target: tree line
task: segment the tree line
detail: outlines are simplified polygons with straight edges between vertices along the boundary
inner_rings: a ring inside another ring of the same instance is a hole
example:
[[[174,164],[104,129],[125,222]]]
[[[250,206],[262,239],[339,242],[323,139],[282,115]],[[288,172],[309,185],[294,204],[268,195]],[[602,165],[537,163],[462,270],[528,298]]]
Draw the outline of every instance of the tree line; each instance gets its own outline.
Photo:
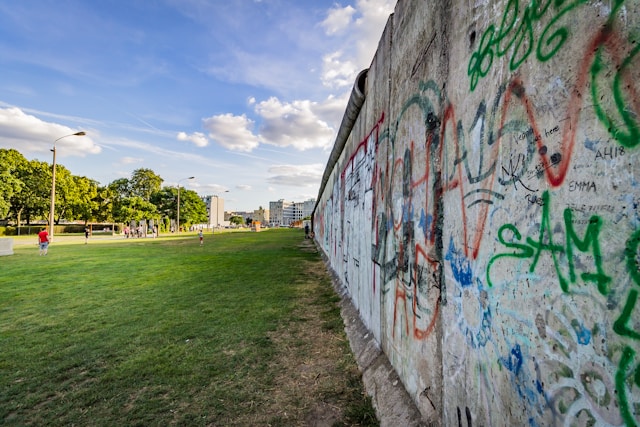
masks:
[[[100,222],[129,223],[133,220],[152,220],[168,229],[171,220],[175,220],[177,212],[178,187],[162,186],[164,180],[150,169],[141,168],[133,171],[131,178],[120,178],[104,186],[89,178],[74,175],[62,165],[56,164],[56,186],[54,223],[58,224],[62,221]],[[29,225],[35,221],[48,220],[50,205],[52,178],[52,165],[38,160],[27,160],[21,153],[14,149],[0,149],[0,220],[17,225]],[[195,191],[180,188],[180,226],[208,222],[206,205]]]

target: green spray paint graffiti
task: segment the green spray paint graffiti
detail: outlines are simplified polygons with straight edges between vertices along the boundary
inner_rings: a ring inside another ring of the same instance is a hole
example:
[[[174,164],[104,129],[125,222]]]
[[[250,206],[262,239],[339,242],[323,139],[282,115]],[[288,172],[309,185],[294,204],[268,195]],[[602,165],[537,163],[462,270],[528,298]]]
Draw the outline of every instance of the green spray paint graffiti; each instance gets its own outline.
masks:
[[[616,387],[619,397],[621,414],[626,424],[630,426],[637,425],[633,413],[633,409],[630,404],[628,395],[627,388],[631,389],[633,385],[640,388],[640,363],[636,364],[634,375],[633,363],[636,357],[636,352],[630,347],[625,347],[622,357],[619,363],[615,379],[616,383]],[[638,290],[634,288],[630,290],[627,300],[620,316],[615,322],[613,327],[614,331],[620,335],[636,341],[640,341],[640,331],[636,331],[632,329],[631,325],[634,318],[633,314],[638,298]],[[638,260],[638,250],[640,247],[640,230],[638,230],[627,240],[625,251],[627,270],[635,284],[640,286],[640,270]]]
[[[486,272],[487,283],[492,288],[491,269],[496,261],[503,258],[532,259],[529,269],[531,273],[535,271],[541,254],[547,251],[551,254],[561,289],[566,293],[570,292],[569,285],[576,282],[574,254],[576,249],[582,253],[590,252],[594,265],[594,272],[583,272],[580,276],[583,281],[595,283],[600,294],[608,295],[611,278],[604,272],[599,241],[603,222],[598,216],[592,216],[582,239],[578,235],[573,227],[573,215],[570,207],[563,211],[564,226],[566,231],[565,245],[554,243],[550,215],[550,195],[546,190],[542,196],[542,216],[537,241],[528,236],[525,240],[517,227],[512,224],[504,224],[498,231],[498,241],[513,252],[500,253],[493,256],[489,261]],[[621,416],[627,426],[637,426],[636,410],[631,398],[640,386],[640,362],[637,358],[637,352],[632,346],[626,345],[622,350],[615,376],[615,384]],[[634,329],[640,308],[638,289],[634,288],[629,291],[625,303],[619,316],[613,325],[614,332],[633,341],[640,341],[640,331]],[[634,283],[640,287],[640,264],[638,251],[640,247],[640,230],[636,230],[626,242],[625,253],[627,271]],[[566,259],[568,275],[563,274],[560,262],[561,258]]]
[[[622,86],[631,87],[631,69],[638,66],[632,62],[640,50],[640,45],[636,46],[624,60],[617,70],[611,87],[601,88],[601,75],[617,67],[606,67],[604,57],[604,46],[600,45],[598,49],[591,68],[591,88],[595,111],[598,117],[611,135],[622,145],[629,148],[634,147],[640,143],[640,129],[634,112],[640,108],[638,99],[632,99],[626,103]],[[614,119],[615,112],[608,112],[601,94],[613,93],[614,102],[608,104],[614,104],[617,109],[619,120]],[[636,108],[629,108],[629,104]],[[626,132],[622,127],[626,126]]]
[[[543,252],[547,251],[551,254],[561,289],[565,292],[569,292],[569,285],[576,282],[575,262],[574,257],[575,249],[583,253],[591,251],[595,268],[595,272],[583,272],[580,276],[584,282],[591,282],[595,283],[600,293],[606,296],[611,278],[605,274],[602,265],[602,259],[599,242],[599,235],[602,225],[602,220],[597,216],[591,216],[583,240],[579,237],[573,227],[573,215],[570,207],[564,210],[564,222],[566,233],[565,246],[553,243],[553,234],[550,216],[550,195],[546,190],[542,196],[542,217],[540,225],[538,240],[534,240],[530,237],[526,237],[526,243],[515,243],[522,241],[522,236],[516,227],[512,224],[504,224],[498,231],[498,241],[508,248],[515,249],[516,252],[501,253],[493,256],[488,264],[486,272],[487,285],[493,286],[491,278],[491,268],[496,260],[507,257],[524,259],[533,258],[529,268],[529,272],[534,272]],[[568,279],[564,274],[560,265],[560,254],[565,254],[568,266],[569,274]],[[514,241],[506,241],[505,232],[510,232]]]
[[[640,142],[640,126],[637,119],[640,108],[640,101],[634,88],[637,83],[637,75],[633,74],[638,67],[638,55],[640,47],[637,43],[637,33],[626,38],[616,30],[615,20],[622,8],[625,0],[614,0],[609,16],[600,29],[586,46],[578,73],[578,78],[575,90],[579,95],[582,90],[587,90],[587,74],[590,74],[590,88],[593,105],[596,115],[613,138],[623,146],[629,148],[637,146]],[[553,1],[554,16],[543,30],[537,43],[533,31],[533,24],[546,15],[552,4],[551,0],[543,1],[532,0],[519,17],[520,9],[520,0],[509,0],[498,29],[492,23],[483,34],[477,49],[471,56],[467,71],[470,78],[470,90],[475,91],[480,79],[486,77],[493,64],[495,58],[503,57],[510,52],[509,70],[515,72],[530,55],[535,44],[537,59],[542,62],[549,60],[562,48],[570,35],[568,27],[558,26],[562,17],[586,1],[582,0],[566,3],[560,0]]]
[[[530,55],[535,44],[537,58],[541,61],[545,61],[554,56],[566,41],[569,35],[569,29],[558,25],[561,18],[567,13],[579,5],[586,2],[586,0],[577,0],[563,5],[563,1],[553,0],[533,0],[525,7],[520,17],[520,0],[509,0],[498,29],[492,23],[483,34],[478,48],[471,56],[468,67],[468,74],[471,80],[471,92],[475,89],[480,79],[486,76],[493,63],[494,56],[499,57],[505,56],[508,52],[512,52],[509,64],[510,71],[516,70]],[[538,22],[548,11],[552,3],[556,11],[549,23],[543,30],[537,43],[533,31],[534,23]]]

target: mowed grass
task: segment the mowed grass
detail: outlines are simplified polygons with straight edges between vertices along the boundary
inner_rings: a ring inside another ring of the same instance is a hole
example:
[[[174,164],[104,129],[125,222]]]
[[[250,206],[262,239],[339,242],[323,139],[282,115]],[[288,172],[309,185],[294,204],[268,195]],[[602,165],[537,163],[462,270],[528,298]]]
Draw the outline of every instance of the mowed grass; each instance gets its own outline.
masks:
[[[0,425],[241,425],[249,419],[261,420],[262,425],[288,425],[286,415],[260,413],[274,404],[270,400],[290,367],[278,362],[286,351],[314,352],[300,343],[287,344],[273,338],[305,319],[304,310],[322,310],[328,331],[339,336],[345,332],[333,326],[339,321],[338,303],[329,281],[310,287],[305,271],[308,262],[318,262],[318,253],[299,249],[304,235],[298,230],[271,230],[259,233],[206,234],[204,247],[194,235],[155,239],[92,241],[88,244],[51,244],[48,256],[39,256],[36,245],[14,247],[15,255],[0,258]],[[351,376],[345,424],[375,423],[369,402],[363,399],[347,346],[343,346],[344,376]],[[306,308],[300,305],[301,297],[313,304]]]

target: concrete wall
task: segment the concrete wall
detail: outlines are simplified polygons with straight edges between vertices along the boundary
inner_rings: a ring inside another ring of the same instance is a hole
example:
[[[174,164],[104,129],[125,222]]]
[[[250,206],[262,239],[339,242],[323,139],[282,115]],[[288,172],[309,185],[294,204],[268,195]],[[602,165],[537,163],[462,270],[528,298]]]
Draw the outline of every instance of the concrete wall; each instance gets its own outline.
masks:
[[[388,22],[366,79],[365,100],[343,148],[328,166],[314,215],[315,237],[369,329],[392,364],[426,421],[442,425],[640,425],[640,209],[640,116],[640,1],[400,0]]]

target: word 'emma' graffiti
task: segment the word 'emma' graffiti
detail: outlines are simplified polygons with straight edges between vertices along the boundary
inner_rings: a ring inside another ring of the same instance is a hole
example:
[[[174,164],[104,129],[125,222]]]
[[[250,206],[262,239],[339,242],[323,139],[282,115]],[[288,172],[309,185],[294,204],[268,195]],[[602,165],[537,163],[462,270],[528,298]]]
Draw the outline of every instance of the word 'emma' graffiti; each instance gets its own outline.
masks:
[[[591,251],[595,271],[583,272],[580,276],[583,281],[594,283],[601,294],[606,295],[611,278],[604,273],[599,241],[599,235],[602,225],[601,217],[595,215],[591,217],[583,238],[580,238],[574,228],[573,215],[571,208],[564,209],[564,224],[566,236],[564,245],[553,242],[553,229],[549,213],[550,211],[549,194],[546,190],[542,196],[542,216],[537,241],[528,236],[523,242],[521,233],[514,224],[505,224],[498,229],[498,239],[501,244],[516,251],[494,255],[489,262],[486,272],[487,284],[492,287],[491,272],[491,267],[498,259],[505,258],[532,259],[529,269],[531,273],[535,271],[541,256],[545,251],[551,254],[561,289],[565,292],[569,291],[569,285],[577,281],[574,254],[576,250],[585,253]],[[568,265],[568,278],[564,274],[560,264],[561,254],[566,255],[565,259]]]

